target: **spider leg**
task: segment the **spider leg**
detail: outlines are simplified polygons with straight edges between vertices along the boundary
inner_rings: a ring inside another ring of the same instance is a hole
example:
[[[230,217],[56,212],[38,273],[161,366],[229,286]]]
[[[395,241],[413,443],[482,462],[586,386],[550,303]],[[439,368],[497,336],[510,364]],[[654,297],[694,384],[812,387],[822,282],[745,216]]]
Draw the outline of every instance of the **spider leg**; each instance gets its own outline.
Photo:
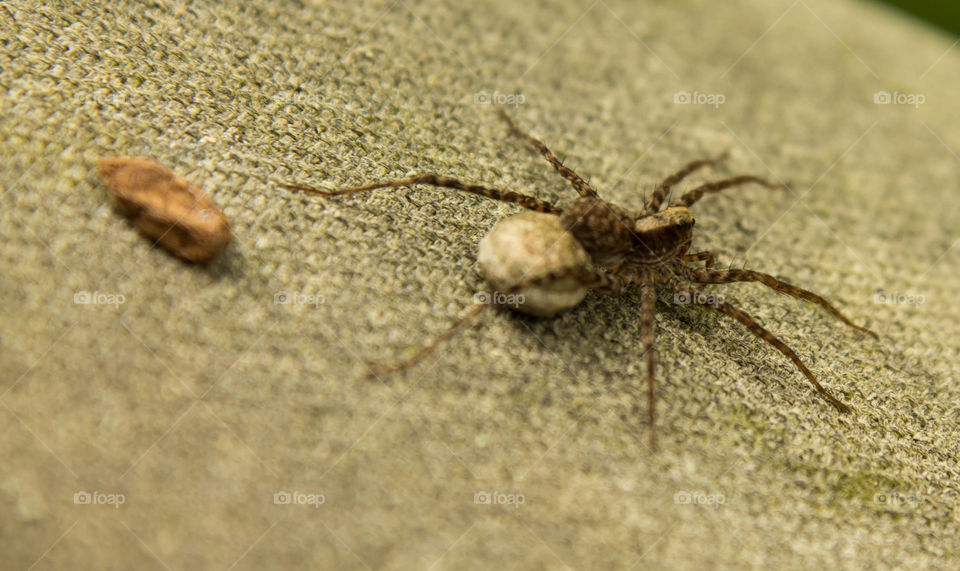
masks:
[[[429,354],[442,344],[448,340],[458,331],[481,313],[488,306],[483,304],[477,304],[466,312],[446,331],[426,346],[422,348],[412,357],[389,366],[377,368],[370,371],[368,376],[378,378],[382,376],[409,369],[418,363]]]
[[[850,407],[840,401],[827,391],[816,379],[812,373],[804,364],[793,350],[781,340],[757,323],[753,317],[741,310],[725,302],[718,301],[710,298],[705,298],[682,286],[674,288],[678,292],[686,294],[693,303],[724,314],[738,321],[750,330],[753,334],[774,347],[791,360],[807,378],[820,395],[842,412],[850,412]]]
[[[824,298],[812,292],[782,281],[768,274],[746,269],[728,269],[724,270],[708,269],[689,269],[687,276],[691,281],[708,284],[713,284],[739,282],[759,282],[766,286],[794,297],[813,302],[823,307],[828,311],[847,325],[863,333],[870,335],[876,339],[880,339],[878,335],[869,329],[857,325],[852,322]]]
[[[706,194],[711,193],[715,193],[728,188],[752,182],[759,184],[772,189],[786,189],[788,185],[773,183],[765,179],[751,175],[742,175],[718,181],[706,183],[687,192],[677,200],[670,204],[671,207],[679,206],[688,207],[695,203]]]
[[[620,291],[624,282],[619,276],[580,266],[575,266],[541,275],[498,293],[509,294],[517,293],[527,288],[547,284],[551,282],[569,277],[574,277],[586,286],[599,290],[603,293],[614,294]],[[494,304],[478,304],[466,312],[446,331],[417,352],[413,357],[390,366],[378,368],[371,371],[368,376],[377,377],[405,370],[411,368],[442,344],[448,340],[458,331],[476,317],[487,307]]]
[[[562,213],[562,209],[546,201],[530,196],[510,191],[506,191],[462,182],[453,178],[430,174],[425,174],[396,180],[379,182],[363,186],[330,191],[317,189],[304,186],[283,184],[282,187],[292,190],[317,194],[330,197],[343,195],[381,188],[400,187],[421,184],[458,190],[500,201],[517,204],[524,208],[538,212],[558,215]]]
[[[696,253],[683,255],[682,261],[687,262],[691,262],[704,261],[706,269],[712,268],[715,263],[715,257],[710,251],[706,251]]]
[[[640,324],[643,347],[646,358],[648,394],[648,416],[649,444],[651,449],[655,449],[655,440],[654,421],[655,417],[654,380],[655,353],[654,349],[655,337],[655,327],[654,320],[657,297],[653,283],[643,283],[640,288],[641,300],[641,319]]]
[[[605,272],[594,268],[579,266],[571,266],[562,269],[546,273],[524,281],[503,291],[504,294],[514,294],[528,288],[548,285],[553,282],[572,277],[588,288],[594,289],[606,295],[616,295],[620,293],[627,282],[624,278],[617,274]]]
[[[644,216],[656,213],[672,187],[697,170],[706,166],[716,165],[725,161],[728,153],[724,153],[716,158],[708,159],[703,159],[692,161],[675,173],[669,176],[658,185],[649,199],[641,213],[640,216]]]
[[[513,119],[504,110],[499,110],[499,114],[508,125],[511,132],[515,135],[526,140],[535,147],[554,168],[562,176],[570,182],[581,197],[588,198],[594,198],[598,197],[598,193],[591,186],[572,170],[562,164],[560,160],[553,154],[543,142],[535,137],[519,128]]]

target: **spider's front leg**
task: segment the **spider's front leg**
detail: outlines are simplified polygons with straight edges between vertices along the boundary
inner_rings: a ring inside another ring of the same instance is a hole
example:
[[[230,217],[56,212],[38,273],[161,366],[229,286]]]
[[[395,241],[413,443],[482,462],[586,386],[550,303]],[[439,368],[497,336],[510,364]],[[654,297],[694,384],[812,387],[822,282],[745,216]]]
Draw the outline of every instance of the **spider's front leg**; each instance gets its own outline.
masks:
[[[716,270],[712,269],[692,269],[686,273],[689,280],[703,284],[716,284],[738,282],[758,282],[771,288],[797,298],[813,302],[823,307],[833,315],[847,325],[879,340],[878,335],[869,329],[855,324],[846,317],[824,298],[814,293],[778,279],[771,275],[751,270],[739,269]]]
[[[745,312],[732,305],[697,291],[694,284],[678,284],[673,285],[674,291],[683,296],[689,303],[701,306],[721,313],[738,321],[755,335],[775,348],[791,360],[810,382],[820,395],[842,412],[850,412],[850,407],[839,400],[826,390],[816,379],[813,374],[789,346],[759,324],[755,319]]]
[[[715,264],[715,257],[710,251],[704,251],[696,253],[683,255],[682,260],[684,262],[694,262],[703,261],[706,269],[712,268]]]
[[[691,190],[669,205],[672,207],[689,207],[701,199],[704,195],[708,194],[717,193],[723,190],[743,185],[749,183],[755,183],[770,189],[790,189],[786,184],[778,184],[757,176],[751,175],[741,175],[726,179],[706,183]]]
[[[719,165],[727,159],[728,153],[724,152],[723,154],[715,158],[701,159],[692,161],[675,173],[669,176],[665,179],[657,186],[641,212],[640,216],[645,216],[653,214],[659,211],[662,203],[666,198],[671,188],[696,171],[704,167]]]

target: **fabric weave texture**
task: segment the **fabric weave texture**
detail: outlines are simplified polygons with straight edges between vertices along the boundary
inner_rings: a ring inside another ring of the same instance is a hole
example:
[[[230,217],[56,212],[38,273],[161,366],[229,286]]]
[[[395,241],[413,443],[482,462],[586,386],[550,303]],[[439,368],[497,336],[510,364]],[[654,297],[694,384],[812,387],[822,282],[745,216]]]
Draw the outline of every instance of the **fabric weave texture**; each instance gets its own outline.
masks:
[[[933,30],[871,3],[826,0],[530,3],[385,0],[289,2],[13,2],[0,5],[0,389],[0,560],[4,568],[522,568],[951,568],[960,556],[958,442],[960,157],[960,47]],[[817,396],[791,362],[730,320],[661,298],[657,321],[657,451],[646,449],[646,391],[636,292],[611,299],[591,292],[580,306],[549,320],[489,311],[415,368],[380,380],[367,378],[368,368],[408,357],[447,329],[485,287],[476,270],[476,244],[497,220],[518,212],[517,206],[417,186],[326,200],[280,188],[291,182],[334,188],[427,171],[569,204],[574,190],[496,116],[501,105],[611,201],[637,212],[657,182],[690,160],[731,152],[727,165],[697,173],[675,191],[733,174],[752,173],[792,183],[790,192],[747,186],[699,201],[694,249],[715,252],[719,265],[759,269],[823,295],[882,340],[865,339],[818,308],[748,283],[712,288],[784,339],[853,413],[843,416]],[[229,217],[238,239],[210,266],[189,265],[147,242],[111,206],[95,160],[110,155],[150,156],[206,190]]]

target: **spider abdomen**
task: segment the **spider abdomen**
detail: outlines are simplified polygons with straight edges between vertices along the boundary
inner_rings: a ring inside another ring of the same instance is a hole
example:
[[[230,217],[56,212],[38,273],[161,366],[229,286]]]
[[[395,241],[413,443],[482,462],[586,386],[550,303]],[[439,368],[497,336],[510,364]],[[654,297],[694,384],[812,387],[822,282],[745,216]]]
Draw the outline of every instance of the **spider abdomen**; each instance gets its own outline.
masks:
[[[561,226],[575,237],[596,263],[603,265],[613,265],[621,261],[633,247],[633,235],[634,219],[632,215],[621,207],[597,198],[583,198],[575,202],[564,210],[560,217]]]

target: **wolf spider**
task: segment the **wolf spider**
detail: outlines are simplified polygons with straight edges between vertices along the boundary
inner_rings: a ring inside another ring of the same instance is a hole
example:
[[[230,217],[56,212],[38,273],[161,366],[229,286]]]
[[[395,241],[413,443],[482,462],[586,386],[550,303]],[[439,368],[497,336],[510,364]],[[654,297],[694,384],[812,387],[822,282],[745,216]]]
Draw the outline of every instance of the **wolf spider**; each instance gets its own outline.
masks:
[[[665,179],[656,188],[636,217],[621,207],[602,200],[594,188],[560,161],[543,142],[521,129],[507,113],[500,111],[512,134],[529,142],[581,196],[572,205],[562,208],[533,196],[466,183],[449,177],[427,174],[331,191],[296,185],[282,185],[286,188],[333,197],[382,188],[424,185],[457,190],[518,205],[528,210],[558,217],[560,224],[588,254],[592,263],[559,267],[514,284],[499,293],[508,294],[527,291],[572,279],[582,287],[617,296],[626,286],[639,285],[641,341],[646,355],[649,443],[654,448],[654,357],[656,297],[655,286],[662,286],[674,293],[674,301],[695,304],[731,317],[791,360],[807,379],[818,394],[843,413],[851,409],[822,386],[793,350],[742,310],[713,296],[702,294],[702,288],[708,285],[738,282],[758,282],[782,293],[818,304],[844,323],[861,332],[878,338],[874,332],[853,323],[823,297],[764,273],[745,269],[714,269],[715,257],[708,251],[688,253],[693,234],[694,220],[689,208],[706,195],[751,182],[769,188],[785,188],[758,176],[742,175],[700,185],[663,207],[671,188],[699,169],[721,163],[727,155],[693,161]],[[477,305],[445,332],[412,358],[374,373],[385,374],[407,369],[415,364],[479,313],[487,305]]]

